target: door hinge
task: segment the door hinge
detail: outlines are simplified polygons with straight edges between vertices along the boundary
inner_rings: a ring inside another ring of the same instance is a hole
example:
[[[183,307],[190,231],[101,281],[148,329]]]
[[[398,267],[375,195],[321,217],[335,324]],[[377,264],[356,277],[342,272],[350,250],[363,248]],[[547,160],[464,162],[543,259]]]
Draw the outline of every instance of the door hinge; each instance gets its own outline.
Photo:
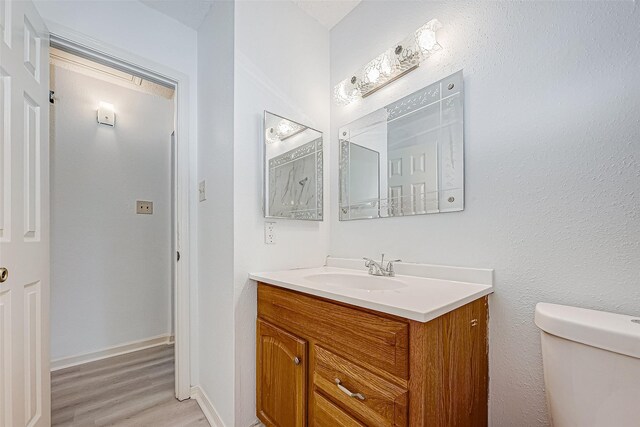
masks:
[[[180,261],[181,256],[179,251],[177,251],[177,261]]]
[[[55,104],[55,97],[54,99],[55,92],[52,90],[50,90],[49,93],[49,101],[51,104]]]

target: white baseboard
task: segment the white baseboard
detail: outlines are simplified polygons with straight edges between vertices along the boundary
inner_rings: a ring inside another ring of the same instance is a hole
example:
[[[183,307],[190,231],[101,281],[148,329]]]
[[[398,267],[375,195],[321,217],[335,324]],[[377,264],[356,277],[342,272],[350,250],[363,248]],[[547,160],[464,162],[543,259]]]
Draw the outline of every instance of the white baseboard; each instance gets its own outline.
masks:
[[[215,409],[210,400],[204,391],[200,386],[193,386],[191,389],[191,398],[195,400],[199,405],[209,423],[213,427],[225,427],[224,423],[218,413]]]
[[[97,351],[80,355],[72,356],[57,359],[51,361],[51,371],[55,371],[66,368],[111,357],[117,356],[161,345],[165,345],[173,343],[173,336],[169,335],[162,335],[154,337],[127,343]]]

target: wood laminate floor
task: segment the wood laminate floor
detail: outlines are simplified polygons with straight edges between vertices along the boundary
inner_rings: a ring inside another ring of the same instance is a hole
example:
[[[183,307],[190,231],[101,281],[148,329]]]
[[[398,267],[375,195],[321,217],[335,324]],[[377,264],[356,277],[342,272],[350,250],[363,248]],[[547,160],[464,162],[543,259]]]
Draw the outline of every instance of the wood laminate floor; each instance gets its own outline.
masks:
[[[52,390],[52,425],[81,427],[88,426],[108,426],[210,427],[198,404],[193,399],[180,402],[174,398],[174,346],[160,346],[56,371],[51,374]]]

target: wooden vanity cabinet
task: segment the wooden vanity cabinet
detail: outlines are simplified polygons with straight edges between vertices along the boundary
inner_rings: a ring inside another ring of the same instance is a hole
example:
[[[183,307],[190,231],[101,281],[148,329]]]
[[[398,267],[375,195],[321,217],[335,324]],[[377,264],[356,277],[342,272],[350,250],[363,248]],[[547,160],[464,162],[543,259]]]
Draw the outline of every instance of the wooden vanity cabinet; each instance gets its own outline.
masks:
[[[426,323],[401,318],[265,284],[258,283],[257,358],[257,415],[265,425],[283,427],[313,426],[317,427],[388,426],[487,427],[488,415],[487,298],[483,297]]]

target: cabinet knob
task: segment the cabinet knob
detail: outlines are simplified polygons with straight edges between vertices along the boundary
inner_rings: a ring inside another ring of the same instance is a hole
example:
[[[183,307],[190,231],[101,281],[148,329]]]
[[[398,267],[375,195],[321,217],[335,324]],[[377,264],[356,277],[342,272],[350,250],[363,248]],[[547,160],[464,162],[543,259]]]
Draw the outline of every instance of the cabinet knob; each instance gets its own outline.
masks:
[[[301,361],[301,360],[298,356],[294,357],[293,361],[295,365],[300,365]]]
[[[0,283],[2,283],[6,281],[8,279],[9,273],[8,269],[7,269],[3,267],[1,268],[0,269]]]

